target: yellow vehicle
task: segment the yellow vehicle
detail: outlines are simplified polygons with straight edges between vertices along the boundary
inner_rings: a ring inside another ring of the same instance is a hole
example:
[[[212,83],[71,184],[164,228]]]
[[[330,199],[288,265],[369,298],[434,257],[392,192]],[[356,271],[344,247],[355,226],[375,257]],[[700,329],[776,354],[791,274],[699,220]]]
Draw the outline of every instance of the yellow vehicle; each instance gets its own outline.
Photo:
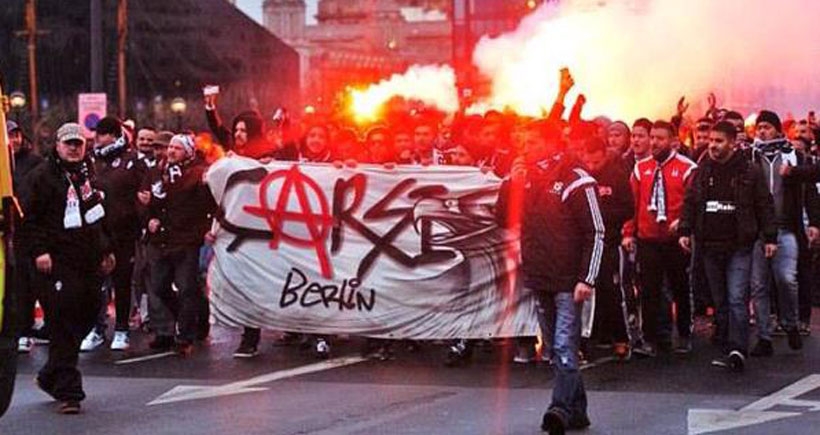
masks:
[[[10,282],[12,278],[13,265],[11,247],[11,240],[16,209],[13,193],[12,176],[12,161],[11,150],[8,143],[5,114],[7,106],[6,99],[0,86],[0,209],[2,213],[0,217],[0,417],[6,412],[10,403],[16,374],[16,366],[17,346],[12,315],[15,307],[13,295],[10,291]]]

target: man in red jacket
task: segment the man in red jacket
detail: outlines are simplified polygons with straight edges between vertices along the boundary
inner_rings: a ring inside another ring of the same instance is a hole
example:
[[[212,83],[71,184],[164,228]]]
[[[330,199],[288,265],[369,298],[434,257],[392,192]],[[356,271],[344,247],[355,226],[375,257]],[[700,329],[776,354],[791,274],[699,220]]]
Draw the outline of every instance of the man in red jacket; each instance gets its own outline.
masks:
[[[677,233],[685,192],[697,165],[672,149],[672,141],[675,136],[674,125],[665,121],[655,121],[650,134],[652,156],[637,162],[631,178],[632,187],[636,203],[635,218],[625,224],[623,246],[632,253],[638,244],[638,262],[641,272],[641,291],[644,345],[634,351],[647,356],[654,356],[657,347],[671,350],[671,331],[660,331],[659,321],[672,318],[671,308],[666,302],[667,298],[662,294],[665,278],[677,307],[677,327],[680,340],[676,352],[687,353],[691,351],[692,299],[686,276],[687,256],[676,243]]]

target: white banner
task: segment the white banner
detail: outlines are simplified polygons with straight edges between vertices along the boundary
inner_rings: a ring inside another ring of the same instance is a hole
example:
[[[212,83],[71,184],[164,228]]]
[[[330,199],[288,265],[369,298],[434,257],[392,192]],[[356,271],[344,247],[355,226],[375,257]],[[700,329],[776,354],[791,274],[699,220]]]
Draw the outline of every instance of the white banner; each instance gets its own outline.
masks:
[[[307,333],[346,334],[388,338],[434,339],[507,337],[536,334],[535,299],[514,282],[519,255],[519,242],[495,223],[494,209],[501,180],[472,168],[448,167],[402,167],[391,169],[366,164],[353,169],[338,169],[330,165],[299,164],[277,162],[266,165],[240,157],[222,158],[208,171],[207,180],[221,211],[214,258],[209,270],[212,310],[218,321],[231,326],[248,326]]]

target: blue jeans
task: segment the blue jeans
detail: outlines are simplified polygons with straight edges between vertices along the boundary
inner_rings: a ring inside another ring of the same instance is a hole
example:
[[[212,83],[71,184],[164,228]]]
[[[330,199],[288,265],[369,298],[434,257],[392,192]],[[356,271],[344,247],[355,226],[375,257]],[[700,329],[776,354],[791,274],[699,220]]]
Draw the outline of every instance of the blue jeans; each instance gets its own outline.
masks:
[[[555,386],[553,390],[552,402],[549,408],[564,413],[568,420],[585,417],[587,409],[587,400],[579,366],[578,354],[581,332],[581,304],[575,303],[571,292],[553,293],[548,293],[541,291],[533,291],[536,296],[537,310],[540,324],[544,330],[545,342],[551,342],[551,353],[555,377]]]
[[[751,294],[754,306],[759,339],[771,340],[771,326],[769,322],[770,309],[770,296],[772,291],[769,277],[773,275],[779,312],[777,318],[786,331],[797,327],[798,303],[798,291],[797,268],[799,250],[795,234],[787,230],[779,230],[777,240],[777,252],[773,259],[766,259],[763,248],[763,243],[758,241],[754,248],[751,278]]]
[[[716,334],[727,346],[726,351],[738,350],[746,355],[748,348],[748,309],[750,278],[752,265],[752,252],[754,248],[750,247],[732,250],[712,249],[705,247],[701,247],[704,269],[716,309],[717,330]]]

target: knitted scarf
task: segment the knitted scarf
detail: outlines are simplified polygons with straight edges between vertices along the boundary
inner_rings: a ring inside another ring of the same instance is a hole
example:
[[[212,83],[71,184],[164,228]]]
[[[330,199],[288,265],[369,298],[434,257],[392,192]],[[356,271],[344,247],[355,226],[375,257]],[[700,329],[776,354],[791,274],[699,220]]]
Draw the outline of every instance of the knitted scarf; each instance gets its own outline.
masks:
[[[764,155],[770,159],[779,152],[786,154],[792,154],[793,148],[790,142],[784,138],[778,138],[767,141],[756,139],[753,145],[756,151]]]
[[[95,157],[102,158],[107,158],[113,156],[126,149],[128,144],[125,136],[123,135],[114,142],[108,145],[103,146],[94,148],[93,152]]]
[[[64,229],[71,229],[81,228],[84,224],[89,225],[96,223],[105,216],[105,211],[102,203],[104,194],[93,187],[91,182],[94,176],[92,163],[88,158],[80,162],[65,162],[56,155],[55,159],[62,176],[66,179],[68,186],[66,194],[66,206],[64,212]],[[77,189],[79,186],[79,194]]]
[[[669,160],[669,155],[662,161],[656,161],[656,167],[654,171],[649,203],[647,209],[651,212],[655,213],[656,217],[656,222],[661,223],[667,221],[667,206],[665,192],[665,183],[663,175],[663,167],[665,162]]]

